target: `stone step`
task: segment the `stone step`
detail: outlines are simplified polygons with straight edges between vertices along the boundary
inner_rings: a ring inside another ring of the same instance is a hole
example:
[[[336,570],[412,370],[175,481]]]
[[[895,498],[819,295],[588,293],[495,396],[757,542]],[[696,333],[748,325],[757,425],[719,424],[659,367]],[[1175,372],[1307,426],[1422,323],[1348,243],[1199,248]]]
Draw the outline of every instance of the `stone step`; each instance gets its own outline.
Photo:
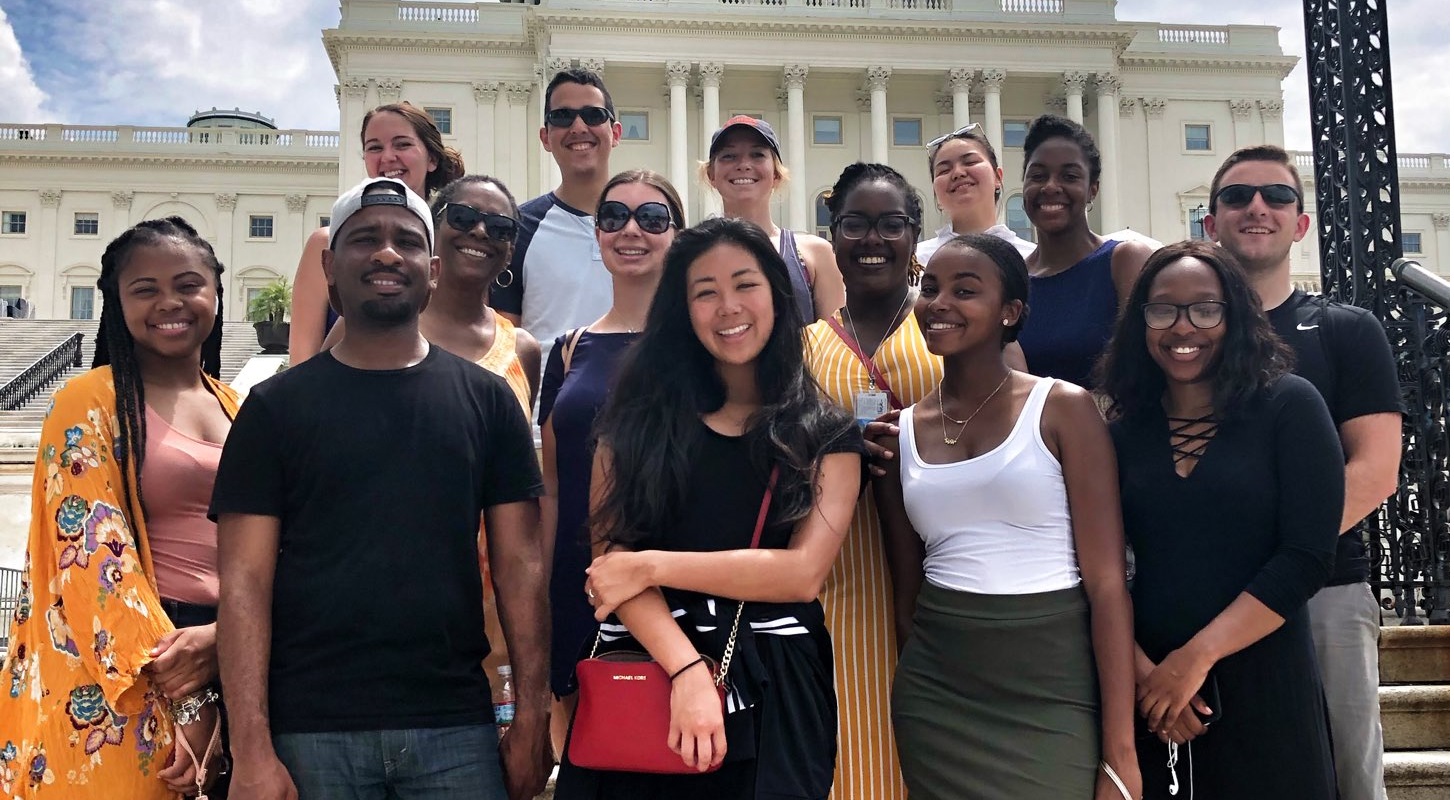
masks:
[[[1386,750],[1448,750],[1450,741],[1450,717],[1449,713],[1450,687],[1446,685],[1381,686],[1379,692],[1380,709]]]
[[[1386,626],[1381,629],[1380,650],[1380,682],[1387,684],[1438,683],[1448,684],[1450,680],[1450,626]]]
[[[1446,750],[1441,751],[1395,752],[1386,753],[1384,759],[1384,772],[1388,800],[1448,800],[1450,796],[1450,753]]]

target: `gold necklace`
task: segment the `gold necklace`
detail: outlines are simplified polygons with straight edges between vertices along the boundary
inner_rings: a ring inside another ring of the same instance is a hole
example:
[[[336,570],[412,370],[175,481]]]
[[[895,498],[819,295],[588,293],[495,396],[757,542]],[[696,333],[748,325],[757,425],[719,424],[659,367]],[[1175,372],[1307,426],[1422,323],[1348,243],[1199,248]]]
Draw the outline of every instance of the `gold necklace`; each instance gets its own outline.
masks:
[[[943,440],[946,445],[955,445],[961,437],[967,425],[987,404],[990,400],[994,398],[1007,382],[1012,373],[1008,371],[999,385],[980,404],[965,420],[955,420],[945,412],[944,394],[942,390],[943,381],[942,377],[936,389],[939,399]],[[947,426],[950,422],[960,426],[955,436],[951,438],[947,431]]]

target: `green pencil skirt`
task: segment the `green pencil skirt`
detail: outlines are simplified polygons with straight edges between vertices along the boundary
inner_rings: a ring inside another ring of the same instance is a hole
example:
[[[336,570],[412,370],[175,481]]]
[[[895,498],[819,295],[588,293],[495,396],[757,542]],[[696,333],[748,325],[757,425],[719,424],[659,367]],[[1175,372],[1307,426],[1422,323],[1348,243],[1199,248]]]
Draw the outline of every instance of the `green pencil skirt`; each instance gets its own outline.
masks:
[[[984,595],[942,588],[925,582],[920,592],[912,632],[899,663],[892,691],[892,716],[903,774],[911,800],[1091,800],[1100,759],[1099,692],[1091,642],[1089,606],[1081,587],[1027,595]]]

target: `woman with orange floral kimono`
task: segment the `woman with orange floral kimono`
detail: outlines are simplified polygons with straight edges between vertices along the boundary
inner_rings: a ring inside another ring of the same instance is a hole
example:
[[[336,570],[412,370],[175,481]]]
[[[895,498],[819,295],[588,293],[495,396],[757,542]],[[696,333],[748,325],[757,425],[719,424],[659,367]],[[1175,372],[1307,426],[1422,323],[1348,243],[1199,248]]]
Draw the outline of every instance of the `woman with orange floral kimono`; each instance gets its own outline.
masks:
[[[203,526],[217,460],[207,469],[208,448],[219,450],[237,408],[236,394],[217,381],[221,331],[221,267],[208,244],[182,219],[144,221],[111,243],[102,258],[103,307],[93,369],[57,390],[43,426],[32,490],[32,517],[24,575],[0,684],[0,794],[7,798],[112,798],[150,800],[200,794],[221,763],[216,682],[215,625],[182,622],[183,612],[203,608],[208,592],[216,605],[215,527]]]

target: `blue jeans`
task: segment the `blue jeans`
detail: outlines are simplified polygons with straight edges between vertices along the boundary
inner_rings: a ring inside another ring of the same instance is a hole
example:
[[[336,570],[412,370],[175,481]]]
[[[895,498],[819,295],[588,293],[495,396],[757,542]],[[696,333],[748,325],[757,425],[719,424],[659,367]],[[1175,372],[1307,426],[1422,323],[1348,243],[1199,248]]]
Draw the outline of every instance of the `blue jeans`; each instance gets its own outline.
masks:
[[[434,800],[506,800],[496,727],[492,724],[472,726],[375,731],[278,734],[273,737],[275,751],[295,782],[301,800],[408,800],[415,798]]]

